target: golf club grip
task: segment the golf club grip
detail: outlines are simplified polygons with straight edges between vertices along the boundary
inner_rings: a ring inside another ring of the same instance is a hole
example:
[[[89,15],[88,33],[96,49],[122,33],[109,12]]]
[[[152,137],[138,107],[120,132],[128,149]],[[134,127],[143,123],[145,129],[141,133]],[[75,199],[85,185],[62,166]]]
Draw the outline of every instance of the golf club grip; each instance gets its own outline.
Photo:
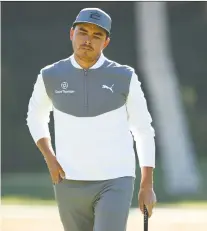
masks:
[[[148,212],[146,207],[144,204],[144,231],[148,231]]]

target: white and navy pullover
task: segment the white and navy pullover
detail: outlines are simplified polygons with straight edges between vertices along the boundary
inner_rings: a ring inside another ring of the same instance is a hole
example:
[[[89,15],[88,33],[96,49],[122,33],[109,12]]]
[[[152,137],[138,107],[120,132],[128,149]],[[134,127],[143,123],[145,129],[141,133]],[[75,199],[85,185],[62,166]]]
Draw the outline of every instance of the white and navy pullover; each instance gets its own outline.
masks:
[[[135,176],[135,165],[136,161],[133,146],[133,140],[132,133],[136,142],[136,146],[140,167],[147,166],[155,167],[155,153],[154,130],[151,124],[152,121],[140,83],[132,67],[119,64],[106,58],[102,54],[96,64],[87,70],[82,69],[75,60],[74,55],[41,69],[40,73],[34,86],[34,90],[29,102],[27,121],[28,126],[35,143],[42,138],[50,137],[48,125],[50,118],[50,112],[53,111],[54,120],[56,157],[66,174],[66,179],[81,180],[104,180],[127,176]]]

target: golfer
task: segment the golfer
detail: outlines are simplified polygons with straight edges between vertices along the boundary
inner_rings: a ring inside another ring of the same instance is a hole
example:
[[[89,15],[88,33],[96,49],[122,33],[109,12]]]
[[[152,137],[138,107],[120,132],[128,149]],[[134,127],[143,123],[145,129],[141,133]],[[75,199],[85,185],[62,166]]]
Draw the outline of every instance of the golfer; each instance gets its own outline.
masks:
[[[53,184],[61,221],[65,231],[125,231],[135,183],[135,153],[133,147],[133,135],[135,139],[141,173],[140,188],[138,193],[139,206],[142,212],[145,204],[150,217],[156,201],[156,197],[153,188],[153,170],[155,166],[155,153],[154,130],[151,124],[152,120],[147,108],[146,101],[137,76],[133,68],[126,65],[122,65],[105,57],[103,51],[108,45],[110,41],[111,19],[109,15],[97,8],[87,8],[80,11],[70,31],[70,40],[72,41],[73,53],[70,57],[43,68],[37,78],[32,95],[29,101],[27,123],[31,134],[36,144],[43,155],[48,167]],[[55,150],[52,146],[48,124],[51,112],[53,110],[55,134]]]

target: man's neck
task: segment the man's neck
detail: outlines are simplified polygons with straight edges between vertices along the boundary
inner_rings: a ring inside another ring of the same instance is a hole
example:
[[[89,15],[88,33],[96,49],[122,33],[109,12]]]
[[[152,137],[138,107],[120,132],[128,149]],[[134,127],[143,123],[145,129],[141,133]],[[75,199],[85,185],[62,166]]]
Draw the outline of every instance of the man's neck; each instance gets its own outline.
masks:
[[[101,54],[93,61],[90,62],[89,60],[89,62],[84,60],[83,60],[75,54],[74,53],[74,57],[77,63],[84,69],[88,69],[94,65],[99,59],[101,55]]]

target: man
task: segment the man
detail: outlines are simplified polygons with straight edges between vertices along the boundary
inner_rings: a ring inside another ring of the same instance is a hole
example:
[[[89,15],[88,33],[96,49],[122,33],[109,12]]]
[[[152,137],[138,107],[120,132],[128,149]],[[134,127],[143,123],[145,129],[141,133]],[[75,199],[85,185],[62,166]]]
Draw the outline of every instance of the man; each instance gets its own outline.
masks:
[[[142,212],[145,204],[148,210],[149,216],[151,216],[153,207],[156,201],[156,197],[153,188],[153,170],[155,166],[155,156],[154,131],[151,125],[151,117],[147,109],[147,105],[136,74],[131,67],[121,65],[104,57],[102,51],[108,46],[110,39],[111,19],[109,15],[97,8],[86,8],[81,11],[73,24],[70,33],[74,54],[70,57],[43,68],[38,76],[29,105],[27,121],[32,137],[45,158],[52,180],[61,220],[65,231],[125,231],[133,193],[135,174],[135,157],[133,146],[132,132],[136,141],[136,145],[141,169],[141,176],[140,189],[138,194],[139,206]],[[49,116],[51,109],[54,114],[55,137],[56,151],[52,147],[48,128]]]

